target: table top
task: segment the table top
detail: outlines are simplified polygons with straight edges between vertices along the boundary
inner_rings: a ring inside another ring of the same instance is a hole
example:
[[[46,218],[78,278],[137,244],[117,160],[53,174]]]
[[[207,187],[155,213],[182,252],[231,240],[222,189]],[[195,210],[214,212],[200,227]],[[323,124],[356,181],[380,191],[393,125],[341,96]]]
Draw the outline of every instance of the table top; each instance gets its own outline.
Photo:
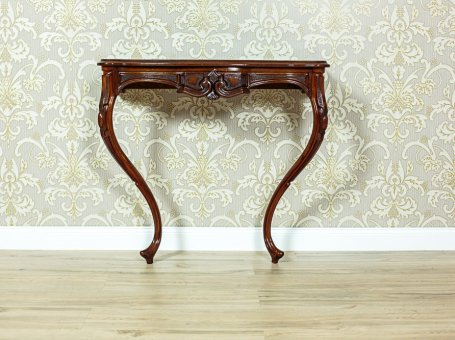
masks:
[[[322,68],[329,67],[329,64],[325,61],[305,61],[301,60],[297,61],[291,60],[198,60],[190,59],[184,60],[162,59],[154,59],[150,60],[142,59],[103,59],[97,64],[101,66],[124,67],[145,67],[162,68],[201,67],[210,67],[214,68],[218,67],[241,68],[281,68],[286,69],[307,68]]]

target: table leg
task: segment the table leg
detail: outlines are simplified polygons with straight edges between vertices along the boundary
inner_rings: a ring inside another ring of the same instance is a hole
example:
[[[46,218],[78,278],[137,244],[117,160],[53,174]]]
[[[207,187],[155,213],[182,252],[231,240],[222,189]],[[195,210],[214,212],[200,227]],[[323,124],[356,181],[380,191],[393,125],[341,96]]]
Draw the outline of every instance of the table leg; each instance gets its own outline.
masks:
[[[309,141],[302,154],[297,160],[281,181],[273,194],[266,211],[264,219],[263,230],[264,241],[267,249],[272,259],[272,263],[278,263],[279,259],[283,257],[284,252],[277,248],[273,241],[271,233],[271,224],[274,212],[279,201],[292,182],[307,165],[316,153],[322,143],[328,122],[327,111],[327,106],[324,91],[324,82],[322,74],[317,73],[312,75],[310,97],[313,113],[313,129]]]
[[[116,88],[113,85],[109,86],[109,91],[106,86],[112,77],[108,74],[103,76],[103,88],[100,103],[100,112],[98,118],[98,122],[100,129],[101,135],[106,146],[114,158],[121,167],[135,183],[147,202],[152,214],[154,225],[154,236],[152,242],[147,248],[140,252],[140,255],[145,258],[147,263],[151,264],[160,244],[162,235],[162,226],[160,214],[156,201],[149,187],[144,179],[123,151],[120,146],[114,132],[112,115],[116,98],[116,94],[112,88]]]

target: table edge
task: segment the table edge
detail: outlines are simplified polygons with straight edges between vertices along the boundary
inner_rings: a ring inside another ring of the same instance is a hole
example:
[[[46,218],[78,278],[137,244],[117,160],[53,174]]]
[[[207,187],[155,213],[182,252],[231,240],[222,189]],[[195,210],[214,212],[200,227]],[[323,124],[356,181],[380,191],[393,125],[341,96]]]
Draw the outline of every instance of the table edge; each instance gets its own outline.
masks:
[[[288,60],[204,60],[176,59],[158,59],[154,60],[140,59],[102,59],[97,65],[101,66],[122,67],[164,67],[169,68],[190,67],[211,67],[250,68],[325,68],[330,66],[327,62],[322,60],[318,61],[306,61],[300,60],[296,61]]]

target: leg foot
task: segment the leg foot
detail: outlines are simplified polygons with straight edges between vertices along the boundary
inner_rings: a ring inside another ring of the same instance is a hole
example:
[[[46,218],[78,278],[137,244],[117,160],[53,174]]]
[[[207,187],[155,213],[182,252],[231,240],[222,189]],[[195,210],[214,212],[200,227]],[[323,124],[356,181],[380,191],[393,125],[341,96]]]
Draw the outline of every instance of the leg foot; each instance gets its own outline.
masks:
[[[277,264],[280,259],[284,256],[284,252],[278,249],[277,248],[276,252],[275,252],[271,254],[272,262],[272,263]]]
[[[276,264],[284,255],[284,252],[277,248],[272,239],[271,234],[271,227],[270,223],[271,219],[267,219],[264,225],[264,239],[267,250],[269,253],[271,257],[272,261],[272,263]]]
[[[146,260],[147,264],[153,264],[154,256],[156,254],[151,254],[146,252],[146,250],[142,250],[144,251],[140,251],[140,255]]]

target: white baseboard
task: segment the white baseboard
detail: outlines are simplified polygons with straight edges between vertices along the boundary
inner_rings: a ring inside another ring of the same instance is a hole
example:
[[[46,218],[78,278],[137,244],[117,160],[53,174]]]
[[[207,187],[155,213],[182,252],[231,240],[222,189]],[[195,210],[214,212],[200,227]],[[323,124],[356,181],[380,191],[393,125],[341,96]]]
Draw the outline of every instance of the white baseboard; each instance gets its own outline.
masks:
[[[281,250],[304,251],[400,251],[423,250],[455,250],[455,228],[274,228],[272,234],[276,244]],[[153,233],[153,229],[144,227],[0,227],[0,249],[67,250],[136,250],[145,248],[150,243]],[[190,227],[186,228],[170,227],[164,227],[163,232],[162,243],[159,250],[184,250],[205,251],[212,250],[235,251],[252,251],[265,250],[261,228],[218,228]]]

